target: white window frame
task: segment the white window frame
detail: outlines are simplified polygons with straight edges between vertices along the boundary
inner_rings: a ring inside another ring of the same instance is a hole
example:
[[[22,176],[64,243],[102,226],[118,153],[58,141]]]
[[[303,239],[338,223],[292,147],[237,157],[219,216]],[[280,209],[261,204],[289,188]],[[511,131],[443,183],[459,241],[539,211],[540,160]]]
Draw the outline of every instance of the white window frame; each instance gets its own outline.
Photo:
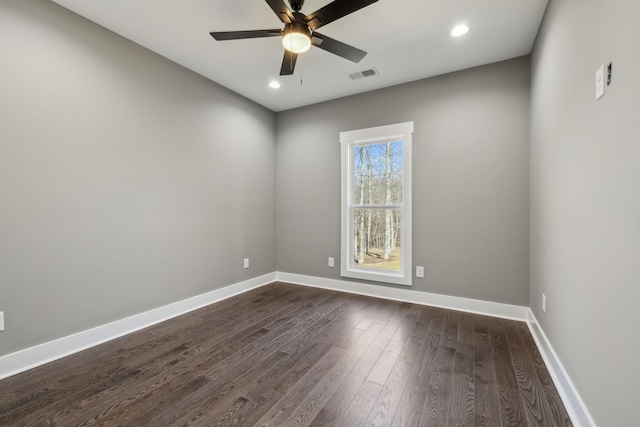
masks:
[[[412,155],[412,147],[413,121],[396,124],[350,131],[340,133],[341,155],[341,276],[350,278],[412,286]],[[401,266],[400,271],[392,271],[380,269],[359,267],[354,264],[353,234],[354,236],[353,210],[357,207],[354,203],[353,178],[353,170],[352,147],[356,145],[384,142],[392,139],[396,141],[401,140],[403,144],[403,202],[393,209],[400,209],[401,227],[400,234]]]

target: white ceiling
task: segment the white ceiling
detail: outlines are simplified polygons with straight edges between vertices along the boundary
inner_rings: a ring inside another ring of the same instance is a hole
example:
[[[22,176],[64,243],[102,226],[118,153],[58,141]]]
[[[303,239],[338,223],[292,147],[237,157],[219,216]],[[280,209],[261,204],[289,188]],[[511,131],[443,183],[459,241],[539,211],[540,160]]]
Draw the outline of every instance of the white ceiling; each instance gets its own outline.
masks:
[[[382,0],[321,28],[320,33],[366,51],[367,55],[358,65],[314,47],[299,55],[294,76],[279,77],[279,73],[284,51],[279,37],[218,42],[209,35],[209,31],[228,31],[279,28],[284,26],[264,0],[52,0],[57,3],[135,42],[274,111],[281,111],[341,97],[529,54],[548,0]],[[302,13],[308,14],[328,4],[331,0],[306,0]],[[451,38],[450,31],[457,23],[465,23],[471,28],[468,34],[459,38]],[[349,79],[349,74],[372,68],[379,72],[378,76],[355,80]],[[274,90],[267,85],[273,79],[281,80],[282,88]]]

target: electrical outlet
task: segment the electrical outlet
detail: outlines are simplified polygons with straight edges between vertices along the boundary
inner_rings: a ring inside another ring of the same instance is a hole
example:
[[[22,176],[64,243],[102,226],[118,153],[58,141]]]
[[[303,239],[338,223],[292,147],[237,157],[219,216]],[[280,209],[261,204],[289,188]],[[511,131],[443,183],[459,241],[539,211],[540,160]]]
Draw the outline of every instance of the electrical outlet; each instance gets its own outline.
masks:
[[[333,257],[329,257],[328,260],[328,266],[333,268],[334,266],[335,268],[335,262]]]
[[[417,266],[416,269],[416,277],[419,278],[424,278],[424,267],[422,266]]]
[[[542,305],[541,307],[543,312],[546,312],[546,295],[544,294],[542,294]]]
[[[245,258],[244,261],[244,269],[248,269],[249,267],[249,258]]]
[[[0,312],[0,332],[3,331],[4,331],[4,312]]]

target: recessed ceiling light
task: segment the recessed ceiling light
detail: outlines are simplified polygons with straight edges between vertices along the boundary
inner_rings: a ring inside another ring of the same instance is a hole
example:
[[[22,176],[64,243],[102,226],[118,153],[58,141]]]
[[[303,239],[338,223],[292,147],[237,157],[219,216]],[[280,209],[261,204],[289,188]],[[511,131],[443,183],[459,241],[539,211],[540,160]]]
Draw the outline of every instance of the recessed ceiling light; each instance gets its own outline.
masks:
[[[451,36],[455,37],[459,37],[465,34],[469,31],[469,27],[463,24],[455,26],[451,32]]]
[[[278,81],[274,80],[269,83],[269,87],[274,88],[272,89],[277,89],[281,87],[280,83]]]

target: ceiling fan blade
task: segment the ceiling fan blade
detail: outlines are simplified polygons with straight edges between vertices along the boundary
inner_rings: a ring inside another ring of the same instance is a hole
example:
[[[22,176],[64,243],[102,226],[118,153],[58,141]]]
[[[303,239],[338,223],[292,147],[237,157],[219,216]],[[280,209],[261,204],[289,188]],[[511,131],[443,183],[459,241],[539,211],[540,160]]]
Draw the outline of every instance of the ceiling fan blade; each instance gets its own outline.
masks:
[[[368,53],[364,51],[321,34],[314,32],[312,36],[312,44],[319,48],[344,58],[356,63],[360,62]]]
[[[313,13],[306,16],[306,21],[309,27],[314,31],[319,28],[356,11],[378,1],[379,0],[336,0]]]
[[[296,21],[290,9],[286,5],[283,0],[265,0],[272,9],[276,14],[281,21],[286,24],[290,24]]]
[[[267,37],[274,37],[283,35],[281,29],[269,29],[267,30],[237,31],[219,32],[212,32],[210,33],[213,38],[219,41],[245,39]]]
[[[285,50],[285,52],[280,73],[281,76],[286,75],[291,75],[294,73],[295,65],[297,60],[298,54]]]

